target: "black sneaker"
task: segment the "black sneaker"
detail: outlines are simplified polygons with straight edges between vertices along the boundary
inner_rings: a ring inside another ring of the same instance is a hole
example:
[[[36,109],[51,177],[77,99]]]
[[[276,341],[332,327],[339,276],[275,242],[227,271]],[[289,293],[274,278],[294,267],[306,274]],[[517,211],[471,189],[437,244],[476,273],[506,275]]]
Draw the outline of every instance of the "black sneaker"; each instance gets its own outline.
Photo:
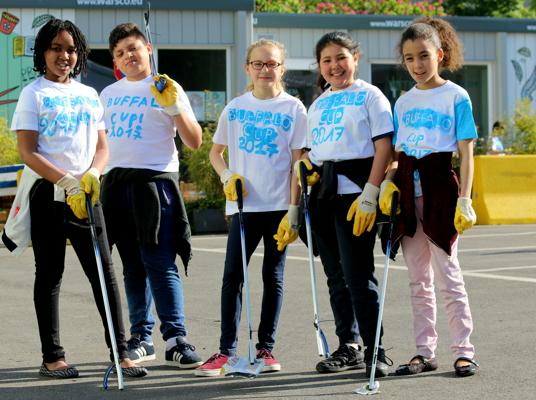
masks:
[[[188,369],[195,368],[203,364],[202,360],[195,352],[195,347],[192,345],[186,342],[185,338],[179,335],[176,339],[176,345],[171,349],[166,351],[165,357],[166,361],[166,365],[170,365],[184,369]]]
[[[380,347],[377,353],[377,360],[375,372],[375,377],[384,377],[388,375],[389,371],[389,366],[393,366],[393,361],[385,355],[385,350]],[[366,377],[370,377],[372,367],[373,349],[372,347],[367,347],[364,352],[365,356],[366,370]]]
[[[129,358],[136,363],[153,360],[156,358],[155,354],[154,345],[144,341],[140,340],[140,334],[133,334],[127,342],[128,348],[128,358]]]
[[[331,373],[344,371],[352,369],[360,369],[365,368],[364,357],[360,347],[356,349],[345,344],[342,345],[326,359],[319,362],[316,366],[316,370],[321,373]]]

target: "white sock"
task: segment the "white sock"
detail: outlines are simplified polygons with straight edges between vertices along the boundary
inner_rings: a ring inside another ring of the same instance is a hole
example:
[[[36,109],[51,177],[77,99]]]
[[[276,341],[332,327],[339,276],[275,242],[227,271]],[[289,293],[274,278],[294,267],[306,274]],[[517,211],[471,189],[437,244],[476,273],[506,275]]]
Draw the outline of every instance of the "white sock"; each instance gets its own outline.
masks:
[[[176,338],[177,340],[177,337],[174,337],[167,339],[166,344],[166,351],[170,350],[171,349],[177,345]]]

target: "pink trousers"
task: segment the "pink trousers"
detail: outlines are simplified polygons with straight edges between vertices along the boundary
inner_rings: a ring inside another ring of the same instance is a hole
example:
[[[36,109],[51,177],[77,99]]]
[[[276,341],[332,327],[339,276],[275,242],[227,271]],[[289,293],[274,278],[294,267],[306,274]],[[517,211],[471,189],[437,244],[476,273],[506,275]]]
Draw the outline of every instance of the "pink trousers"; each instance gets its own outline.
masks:
[[[415,339],[416,339],[417,354],[427,358],[434,358],[437,345],[438,337],[436,329],[436,316],[437,310],[434,286],[434,277],[438,288],[444,300],[448,319],[448,327],[451,338],[451,348],[456,357],[466,357],[470,359],[474,358],[474,347],[470,341],[470,335],[473,329],[473,323],[466,291],[457,255],[458,240],[453,244],[450,258],[445,252],[430,241],[424,233],[421,221],[423,204],[422,197],[417,197],[416,202],[417,229],[413,238],[405,236],[402,240],[402,248],[409,275]]]

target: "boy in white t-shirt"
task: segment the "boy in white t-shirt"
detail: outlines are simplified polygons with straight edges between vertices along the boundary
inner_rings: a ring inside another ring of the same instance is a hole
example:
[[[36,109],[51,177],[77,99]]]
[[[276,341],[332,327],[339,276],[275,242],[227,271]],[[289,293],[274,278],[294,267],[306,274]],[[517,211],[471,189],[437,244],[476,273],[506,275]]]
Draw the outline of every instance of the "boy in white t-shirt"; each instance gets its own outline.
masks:
[[[150,63],[151,45],[135,24],[125,23],[114,28],[110,34],[109,43],[114,63],[126,77],[102,90],[101,100],[105,108],[105,118],[110,150],[110,159],[103,182],[102,201],[111,243],[116,245],[122,261],[132,335],[129,341],[129,356],[136,361],[153,360],[155,356],[151,335],[155,323],[151,311],[152,297],[154,297],[157,313],[161,322],[160,330],[166,343],[166,363],[181,368],[194,368],[201,364],[201,358],[194,352],[195,348],[185,340],[186,334],[182,283],[174,260],[178,253],[186,267],[191,257],[190,230],[178,184],[178,154],[174,141],[176,129],[183,143],[194,150],[201,145],[201,131],[184,91],[175,81],[164,75],[167,84],[161,93],[157,90],[152,77]]]

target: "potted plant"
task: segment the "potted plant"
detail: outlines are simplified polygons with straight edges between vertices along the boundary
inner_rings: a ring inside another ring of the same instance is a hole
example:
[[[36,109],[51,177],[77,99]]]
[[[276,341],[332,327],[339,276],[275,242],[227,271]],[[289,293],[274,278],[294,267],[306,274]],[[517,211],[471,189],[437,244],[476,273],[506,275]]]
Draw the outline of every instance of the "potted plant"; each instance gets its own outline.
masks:
[[[197,234],[204,233],[218,233],[227,231],[227,224],[224,213],[225,199],[219,177],[210,163],[209,157],[209,153],[212,146],[212,139],[215,127],[215,124],[208,124],[203,129],[202,138],[203,142],[200,148],[196,150],[191,150],[184,147],[183,170],[182,176],[189,181],[194,184],[196,194],[189,199],[185,195],[185,204],[192,230],[192,232]]]

